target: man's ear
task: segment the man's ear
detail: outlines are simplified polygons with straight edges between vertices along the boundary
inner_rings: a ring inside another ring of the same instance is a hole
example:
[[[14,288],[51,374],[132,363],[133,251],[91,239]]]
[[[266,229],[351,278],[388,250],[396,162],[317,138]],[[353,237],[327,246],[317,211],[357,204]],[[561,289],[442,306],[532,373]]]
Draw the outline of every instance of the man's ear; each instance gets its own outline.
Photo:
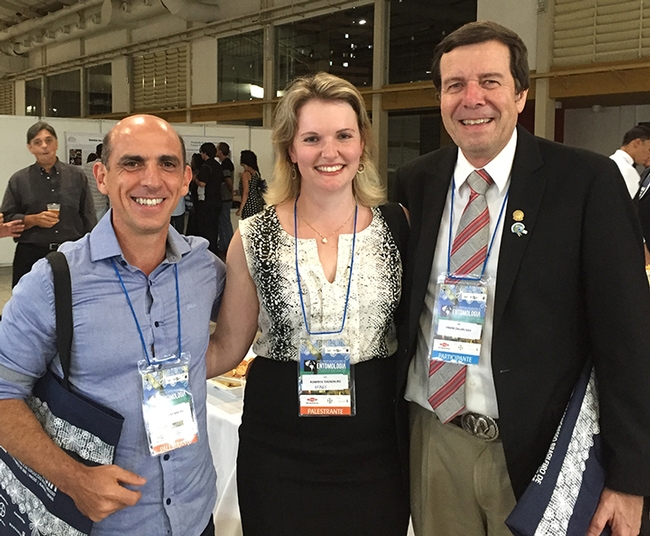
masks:
[[[93,172],[97,183],[98,189],[103,195],[108,195],[108,189],[105,180],[107,173],[106,166],[99,160],[95,162],[93,168]]]

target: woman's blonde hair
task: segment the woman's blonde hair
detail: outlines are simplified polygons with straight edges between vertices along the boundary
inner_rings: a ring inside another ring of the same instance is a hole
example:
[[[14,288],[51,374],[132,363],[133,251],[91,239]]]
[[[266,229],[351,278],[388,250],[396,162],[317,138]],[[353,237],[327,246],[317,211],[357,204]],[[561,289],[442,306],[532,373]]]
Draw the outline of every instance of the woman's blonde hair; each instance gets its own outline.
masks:
[[[363,172],[357,172],[352,184],[354,196],[359,204],[365,206],[374,206],[382,204],[386,201],[386,192],[372,158],[374,143],[371,124],[367,114],[362,96],[352,84],[341,78],[325,72],[315,74],[296,79],[287,88],[275,111],[272,139],[276,156],[273,177],[269,184],[269,189],[265,197],[266,203],[276,205],[296,197],[300,192],[300,172],[290,158],[289,149],[292,145],[296,134],[299,111],[310,100],[333,101],[341,101],[349,104],[356,113],[361,140],[365,143],[360,162],[363,166]]]

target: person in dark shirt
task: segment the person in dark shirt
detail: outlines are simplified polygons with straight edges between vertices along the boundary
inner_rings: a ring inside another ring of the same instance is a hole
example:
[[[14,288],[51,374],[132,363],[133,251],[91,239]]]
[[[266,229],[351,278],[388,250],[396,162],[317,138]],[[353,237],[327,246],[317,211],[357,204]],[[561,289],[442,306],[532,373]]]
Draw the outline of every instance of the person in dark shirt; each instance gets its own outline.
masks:
[[[222,168],[224,180],[221,187],[221,199],[222,203],[219,220],[218,239],[218,245],[220,253],[225,254],[228,248],[233,235],[233,230],[231,220],[231,213],[233,198],[233,183],[234,165],[230,157],[230,146],[224,142],[217,143],[217,156]]]
[[[57,249],[61,243],[79,239],[93,228],[97,221],[93,201],[89,191],[86,177],[81,168],[63,163],[57,158],[58,140],[54,128],[46,122],[40,121],[30,127],[27,132],[27,147],[37,160],[34,164],[15,173],[9,180],[0,211],[8,222],[19,220],[23,222],[25,230],[15,239],[17,243],[13,264],[12,286],[15,286],[23,275],[31,270],[32,265],[39,259],[45,257],[49,252]]]
[[[197,176],[197,184],[205,189],[203,202],[199,199],[197,211],[198,235],[206,238],[209,242],[209,248],[213,253],[217,254],[218,250],[217,246],[218,236],[219,215],[221,210],[221,185],[224,181],[224,177],[221,165],[217,162],[215,158],[217,154],[216,147],[212,142],[206,142],[200,146],[200,153],[204,162]]]

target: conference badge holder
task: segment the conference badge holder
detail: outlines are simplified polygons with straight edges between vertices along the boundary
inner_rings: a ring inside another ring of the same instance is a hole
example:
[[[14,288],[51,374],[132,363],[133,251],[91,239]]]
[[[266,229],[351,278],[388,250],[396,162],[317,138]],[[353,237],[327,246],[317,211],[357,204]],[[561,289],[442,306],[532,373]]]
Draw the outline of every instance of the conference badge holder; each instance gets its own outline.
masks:
[[[298,379],[299,409],[299,416],[312,417],[337,416],[354,416],[356,412],[353,370],[350,364],[350,347],[341,340],[312,335],[301,340],[299,348]]]
[[[479,361],[485,316],[488,297],[488,280],[484,278],[461,279],[445,274],[438,279],[435,301],[433,311],[433,323],[430,360],[441,361],[466,365],[477,365]]]
[[[183,353],[179,359],[175,354],[150,364],[145,360],[141,360],[138,365],[143,387],[143,415],[148,438],[150,454],[154,456],[192,444],[198,441],[198,430],[193,399],[189,386],[189,354]]]

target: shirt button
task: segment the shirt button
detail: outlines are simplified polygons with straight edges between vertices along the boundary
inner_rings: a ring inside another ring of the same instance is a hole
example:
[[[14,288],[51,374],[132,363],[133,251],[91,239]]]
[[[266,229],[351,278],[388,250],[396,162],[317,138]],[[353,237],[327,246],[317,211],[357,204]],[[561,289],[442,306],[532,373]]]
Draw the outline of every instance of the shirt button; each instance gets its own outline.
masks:
[[[170,457],[170,455],[169,454],[165,454],[163,458],[164,458],[165,461],[168,461]]]
[[[169,505],[171,504],[171,499],[169,498],[167,499],[166,500],[166,504]]]

